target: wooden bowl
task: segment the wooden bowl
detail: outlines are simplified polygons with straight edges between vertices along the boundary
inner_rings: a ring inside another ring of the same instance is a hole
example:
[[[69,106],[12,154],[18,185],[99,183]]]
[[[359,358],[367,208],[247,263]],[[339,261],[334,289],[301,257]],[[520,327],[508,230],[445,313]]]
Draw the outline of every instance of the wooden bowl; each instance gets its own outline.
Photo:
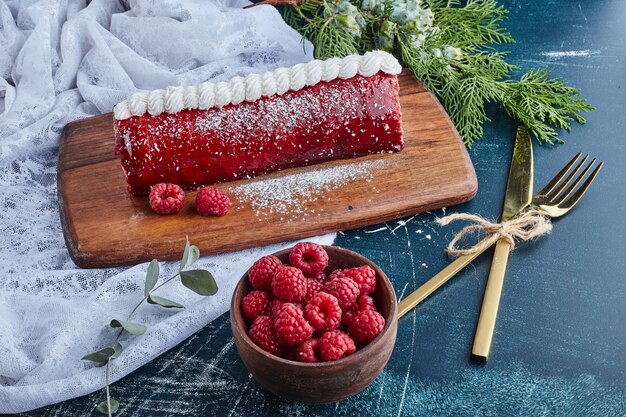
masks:
[[[394,289],[384,272],[370,260],[354,252],[338,247],[324,246],[330,258],[326,272],[369,264],[375,270],[377,277],[377,288],[373,296],[377,308],[386,321],[385,325],[381,333],[365,347],[351,355],[338,361],[318,363],[303,363],[284,359],[266,352],[257,346],[248,336],[248,326],[242,312],[242,300],[252,289],[249,283],[247,273],[241,278],[233,294],[230,313],[231,325],[235,344],[242,360],[249,371],[262,386],[273,393],[289,401],[311,404],[321,404],[335,402],[353,396],[367,387],[379,374],[388,362],[394,347],[397,331],[397,302]],[[288,263],[290,248],[273,254],[284,263]]]

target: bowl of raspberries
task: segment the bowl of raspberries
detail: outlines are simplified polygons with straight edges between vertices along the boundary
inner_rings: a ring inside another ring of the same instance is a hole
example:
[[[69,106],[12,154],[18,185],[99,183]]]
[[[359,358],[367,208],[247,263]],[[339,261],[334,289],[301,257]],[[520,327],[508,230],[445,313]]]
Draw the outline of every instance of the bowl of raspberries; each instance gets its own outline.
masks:
[[[354,252],[339,247],[321,246],[311,242],[302,242],[289,249],[265,256],[256,261],[239,282],[233,294],[230,315],[235,344],[246,367],[261,385],[275,394],[289,401],[316,404],[335,402],[353,396],[367,387],[384,368],[393,351],[397,330],[397,303],[393,287],[383,271],[370,260]]]

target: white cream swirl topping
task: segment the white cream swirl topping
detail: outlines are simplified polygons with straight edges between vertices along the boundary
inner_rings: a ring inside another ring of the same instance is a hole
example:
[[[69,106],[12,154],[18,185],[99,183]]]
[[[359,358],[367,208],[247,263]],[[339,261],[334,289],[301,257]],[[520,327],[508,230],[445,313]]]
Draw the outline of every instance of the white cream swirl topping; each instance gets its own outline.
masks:
[[[235,77],[228,81],[215,83],[205,82],[198,86],[184,87],[169,87],[164,90],[156,90],[145,93],[136,93],[116,105],[113,110],[115,119],[122,120],[147,113],[154,115],[164,113],[176,113],[184,109],[199,109],[204,110],[248,101],[253,102],[262,97],[267,97],[277,94],[281,95],[290,90],[297,91],[307,86],[311,86],[323,81],[331,81],[338,78],[348,79],[358,75],[369,77],[381,72],[388,74],[399,74],[402,68],[396,58],[384,51],[373,51],[362,55],[351,55],[341,59],[333,58],[326,60],[314,60],[307,63],[295,65],[289,68],[281,68],[260,74],[251,74],[245,77]]]

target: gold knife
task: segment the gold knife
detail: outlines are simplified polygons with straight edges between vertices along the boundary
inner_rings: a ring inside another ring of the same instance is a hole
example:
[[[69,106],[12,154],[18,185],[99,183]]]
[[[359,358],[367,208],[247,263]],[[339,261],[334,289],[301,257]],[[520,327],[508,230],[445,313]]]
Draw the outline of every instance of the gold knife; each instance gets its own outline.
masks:
[[[461,270],[491,246],[481,249],[474,253],[460,256],[410,294],[402,299],[398,304],[398,320],[406,314],[454,276]]]
[[[502,239],[497,242],[485,291],[472,350],[472,358],[481,361],[487,361],[493,337],[494,330],[510,248],[508,241]],[[532,199],[533,165],[532,143],[528,131],[523,127],[519,127],[517,131],[506,191],[501,221],[507,221],[518,215],[523,209],[529,205]]]

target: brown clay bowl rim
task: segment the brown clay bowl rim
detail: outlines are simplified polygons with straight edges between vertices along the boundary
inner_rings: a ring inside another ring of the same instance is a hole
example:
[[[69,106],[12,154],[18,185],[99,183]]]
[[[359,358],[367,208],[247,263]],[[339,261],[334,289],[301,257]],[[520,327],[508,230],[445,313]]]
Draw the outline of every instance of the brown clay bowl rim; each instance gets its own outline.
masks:
[[[270,360],[287,365],[305,368],[319,368],[321,369],[333,367],[340,365],[352,365],[360,362],[369,351],[375,349],[377,344],[381,341],[382,337],[389,331],[394,321],[397,320],[397,301],[394,288],[389,279],[379,266],[372,261],[364,256],[350,250],[341,247],[322,245],[329,255],[333,252],[342,252],[354,258],[358,262],[369,265],[374,269],[384,288],[390,295],[391,304],[388,316],[385,319],[385,325],[383,329],[375,339],[371,341],[368,345],[351,355],[335,361],[311,363],[307,363],[289,360],[269,353],[260,348],[249,338],[241,320],[236,320],[236,325],[243,340],[258,354]],[[231,310],[240,307],[235,305],[235,294],[246,281],[248,276],[248,271],[246,271],[235,287],[231,301]],[[292,247],[270,254],[274,256],[279,257],[290,252],[294,248]],[[239,310],[239,317],[244,320],[241,310]],[[237,317],[233,313],[233,318]]]

